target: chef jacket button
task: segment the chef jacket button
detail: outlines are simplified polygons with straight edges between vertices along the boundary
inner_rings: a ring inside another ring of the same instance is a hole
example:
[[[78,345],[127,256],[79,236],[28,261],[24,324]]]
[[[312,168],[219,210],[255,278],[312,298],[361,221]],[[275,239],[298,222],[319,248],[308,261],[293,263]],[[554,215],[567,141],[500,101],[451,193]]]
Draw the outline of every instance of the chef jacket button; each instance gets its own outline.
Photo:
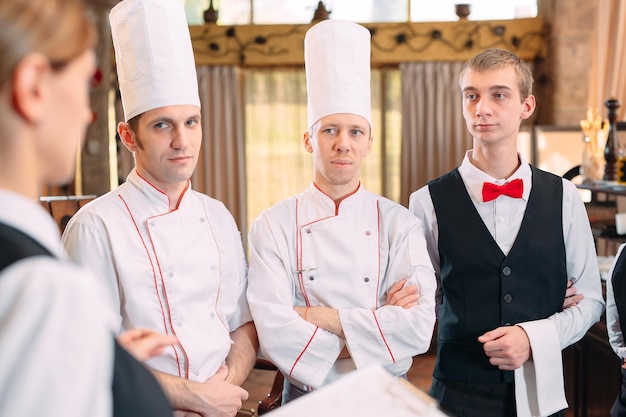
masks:
[[[508,304],[512,302],[512,296],[510,294],[506,294],[504,297],[504,302]]]
[[[170,278],[171,278],[175,275],[171,272],[170,272],[166,275]]]
[[[312,232],[310,228],[309,228],[304,231],[308,234],[311,234]]]
[[[502,271],[503,275],[508,277],[509,276],[511,275],[511,268],[507,266],[508,267],[504,267]]]
[[[367,282],[365,283],[369,282],[370,278],[369,280],[369,277],[364,277],[364,282]]]
[[[202,223],[203,223],[207,220],[203,217],[202,217],[198,220]]]
[[[149,223],[150,227],[155,227],[155,222],[153,221]]]
[[[218,268],[214,265],[211,265],[210,268],[211,271],[214,271]]]
[[[315,280],[315,278],[312,274],[310,277],[309,275],[309,280],[311,281]]]
[[[215,313],[213,312],[211,312],[210,315],[211,318],[214,318],[215,317]]]
[[[370,232],[369,230],[365,232],[366,237],[367,236],[370,236],[371,234],[371,230]]]

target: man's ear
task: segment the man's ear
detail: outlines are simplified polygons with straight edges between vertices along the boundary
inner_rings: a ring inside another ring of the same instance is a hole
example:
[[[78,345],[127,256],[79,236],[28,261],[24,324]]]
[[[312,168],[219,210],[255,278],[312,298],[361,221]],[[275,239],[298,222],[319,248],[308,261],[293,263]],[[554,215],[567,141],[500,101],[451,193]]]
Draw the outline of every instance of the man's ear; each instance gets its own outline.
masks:
[[[528,119],[533,113],[536,107],[536,100],[534,95],[529,95],[529,96],[525,98],[522,104],[522,110],[521,119],[524,120]]]
[[[135,133],[126,122],[119,122],[117,130],[121,141],[124,145],[130,152],[135,153],[138,148],[139,148],[135,139]]]
[[[313,147],[311,143],[311,139],[312,140],[310,135],[309,132],[305,132],[303,136],[303,144],[306,151],[310,153],[313,153]]]
[[[43,54],[33,53],[21,59],[18,63],[13,73],[12,80],[12,105],[15,111],[30,123],[37,123],[47,110],[47,103],[49,92],[47,83],[50,75],[50,67],[48,59]],[[57,105],[62,105],[62,103],[57,103]]]
[[[366,155],[366,156],[370,154],[372,150],[373,139],[374,140],[373,136],[370,136],[367,150]]]

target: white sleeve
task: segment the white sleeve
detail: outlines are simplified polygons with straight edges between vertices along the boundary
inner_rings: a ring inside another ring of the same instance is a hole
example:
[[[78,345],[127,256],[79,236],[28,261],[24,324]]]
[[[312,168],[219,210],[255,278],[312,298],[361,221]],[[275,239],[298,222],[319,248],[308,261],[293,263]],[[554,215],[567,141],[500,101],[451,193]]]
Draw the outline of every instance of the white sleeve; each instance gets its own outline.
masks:
[[[612,276],[614,272],[615,265],[626,245],[626,244],[622,244],[619,248],[612,266],[611,266],[606,284],[606,322],[609,341],[610,344],[615,353],[622,358],[623,357],[618,350],[625,347],[624,339],[621,328],[619,315],[615,301],[614,292],[612,282]]]
[[[440,264],[438,244],[438,226],[436,214],[428,186],[425,186],[411,194],[409,202],[409,209],[422,223],[423,231],[426,241],[426,245],[435,274],[437,278],[436,303],[436,312],[438,310],[443,298],[443,290],[440,284],[439,278],[440,272]]]
[[[108,234],[104,228],[98,228],[94,222],[84,222],[80,210],[68,223],[62,236],[62,243],[71,260],[79,265],[92,272],[91,278],[95,279],[103,292],[102,296],[106,305],[110,307],[110,317],[117,332],[122,332],[121,301],[120,289],[118,283],[118,279],[109,245]]]
[[[568,278],[573,280],[578,292],[584,295],[584,299],[575,306],[556,313],[549,317],[557,331],[562,349],[580,340],[586,333],[591,326],[599,320],[604,308],[604,303],[596,251],[587,213],[578,191],[571,182],[563,179],[563,227],[566,255]]]

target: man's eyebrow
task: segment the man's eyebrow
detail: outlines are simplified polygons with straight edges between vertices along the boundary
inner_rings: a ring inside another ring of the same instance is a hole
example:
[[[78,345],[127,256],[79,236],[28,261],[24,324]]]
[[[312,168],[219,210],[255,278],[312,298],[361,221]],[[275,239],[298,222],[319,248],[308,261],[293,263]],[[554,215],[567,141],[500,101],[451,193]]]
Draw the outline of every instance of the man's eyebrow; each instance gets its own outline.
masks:
[[[148,124],[152,125],[156,123],[160,123],[163,122],[172,124],[175,121],[171,118],[166,116],[160,116],[152,119],[150,119]]]
[[[489,91],[500,90],[512,90],[512,88],[506,85],[495,85],[489,87]],[[463,92],[472,91],[474,91],[478,90],[474,87],[472,86],[467,86],[462,89]]]
[[[512,88],[506,85],[497,85],[490,87],[489,91],[498,90],[512,90]]]

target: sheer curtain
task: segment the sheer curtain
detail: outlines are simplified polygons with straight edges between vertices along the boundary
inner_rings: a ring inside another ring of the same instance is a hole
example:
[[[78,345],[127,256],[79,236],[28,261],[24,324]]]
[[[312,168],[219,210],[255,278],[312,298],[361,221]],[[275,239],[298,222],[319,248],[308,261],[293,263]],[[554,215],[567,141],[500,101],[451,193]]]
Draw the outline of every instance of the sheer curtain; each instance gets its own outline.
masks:
[[[418,63],[404,63],[400,65],[402,80],[402,142],[400,196],[402,204],[408,204],[409,195],[432,179],[439,177],[459,165],[466,151],[472,147],[472,138],[466,128],[462,113],[462,98],[458,84],[458,76],[465,62],[420,62]]]
[[[197,167],[192,177],[192,182],[194,189],[222,201],[232,214],[244,237],[247,232],[245,165],[244,137],[245,131],[238,68],[230,66],[200,66],[197,70],[202,111],[203,142]]]
[[[626,3],[622,0],[604,0],[598,2],[594,43],[592,49],[595,53],[589,87],[589,107],[598,108],[606,118],[606,109],[603,103],[610,98],[616,98],[621,101],[622,107],[619,112],[621,119],[626,120],[626,112],[624,108],[626,104]]]
[[[262,69],[255,68],[244,70],[244,93],[246,128],[246,161],[248,192],[248,225],[264,210],[281,200],[301,192],[308,187],[313,178],[312,157],[303,147],[303,135],[307,128],[307,102],[305,74],[303,68],[274,68]]]

